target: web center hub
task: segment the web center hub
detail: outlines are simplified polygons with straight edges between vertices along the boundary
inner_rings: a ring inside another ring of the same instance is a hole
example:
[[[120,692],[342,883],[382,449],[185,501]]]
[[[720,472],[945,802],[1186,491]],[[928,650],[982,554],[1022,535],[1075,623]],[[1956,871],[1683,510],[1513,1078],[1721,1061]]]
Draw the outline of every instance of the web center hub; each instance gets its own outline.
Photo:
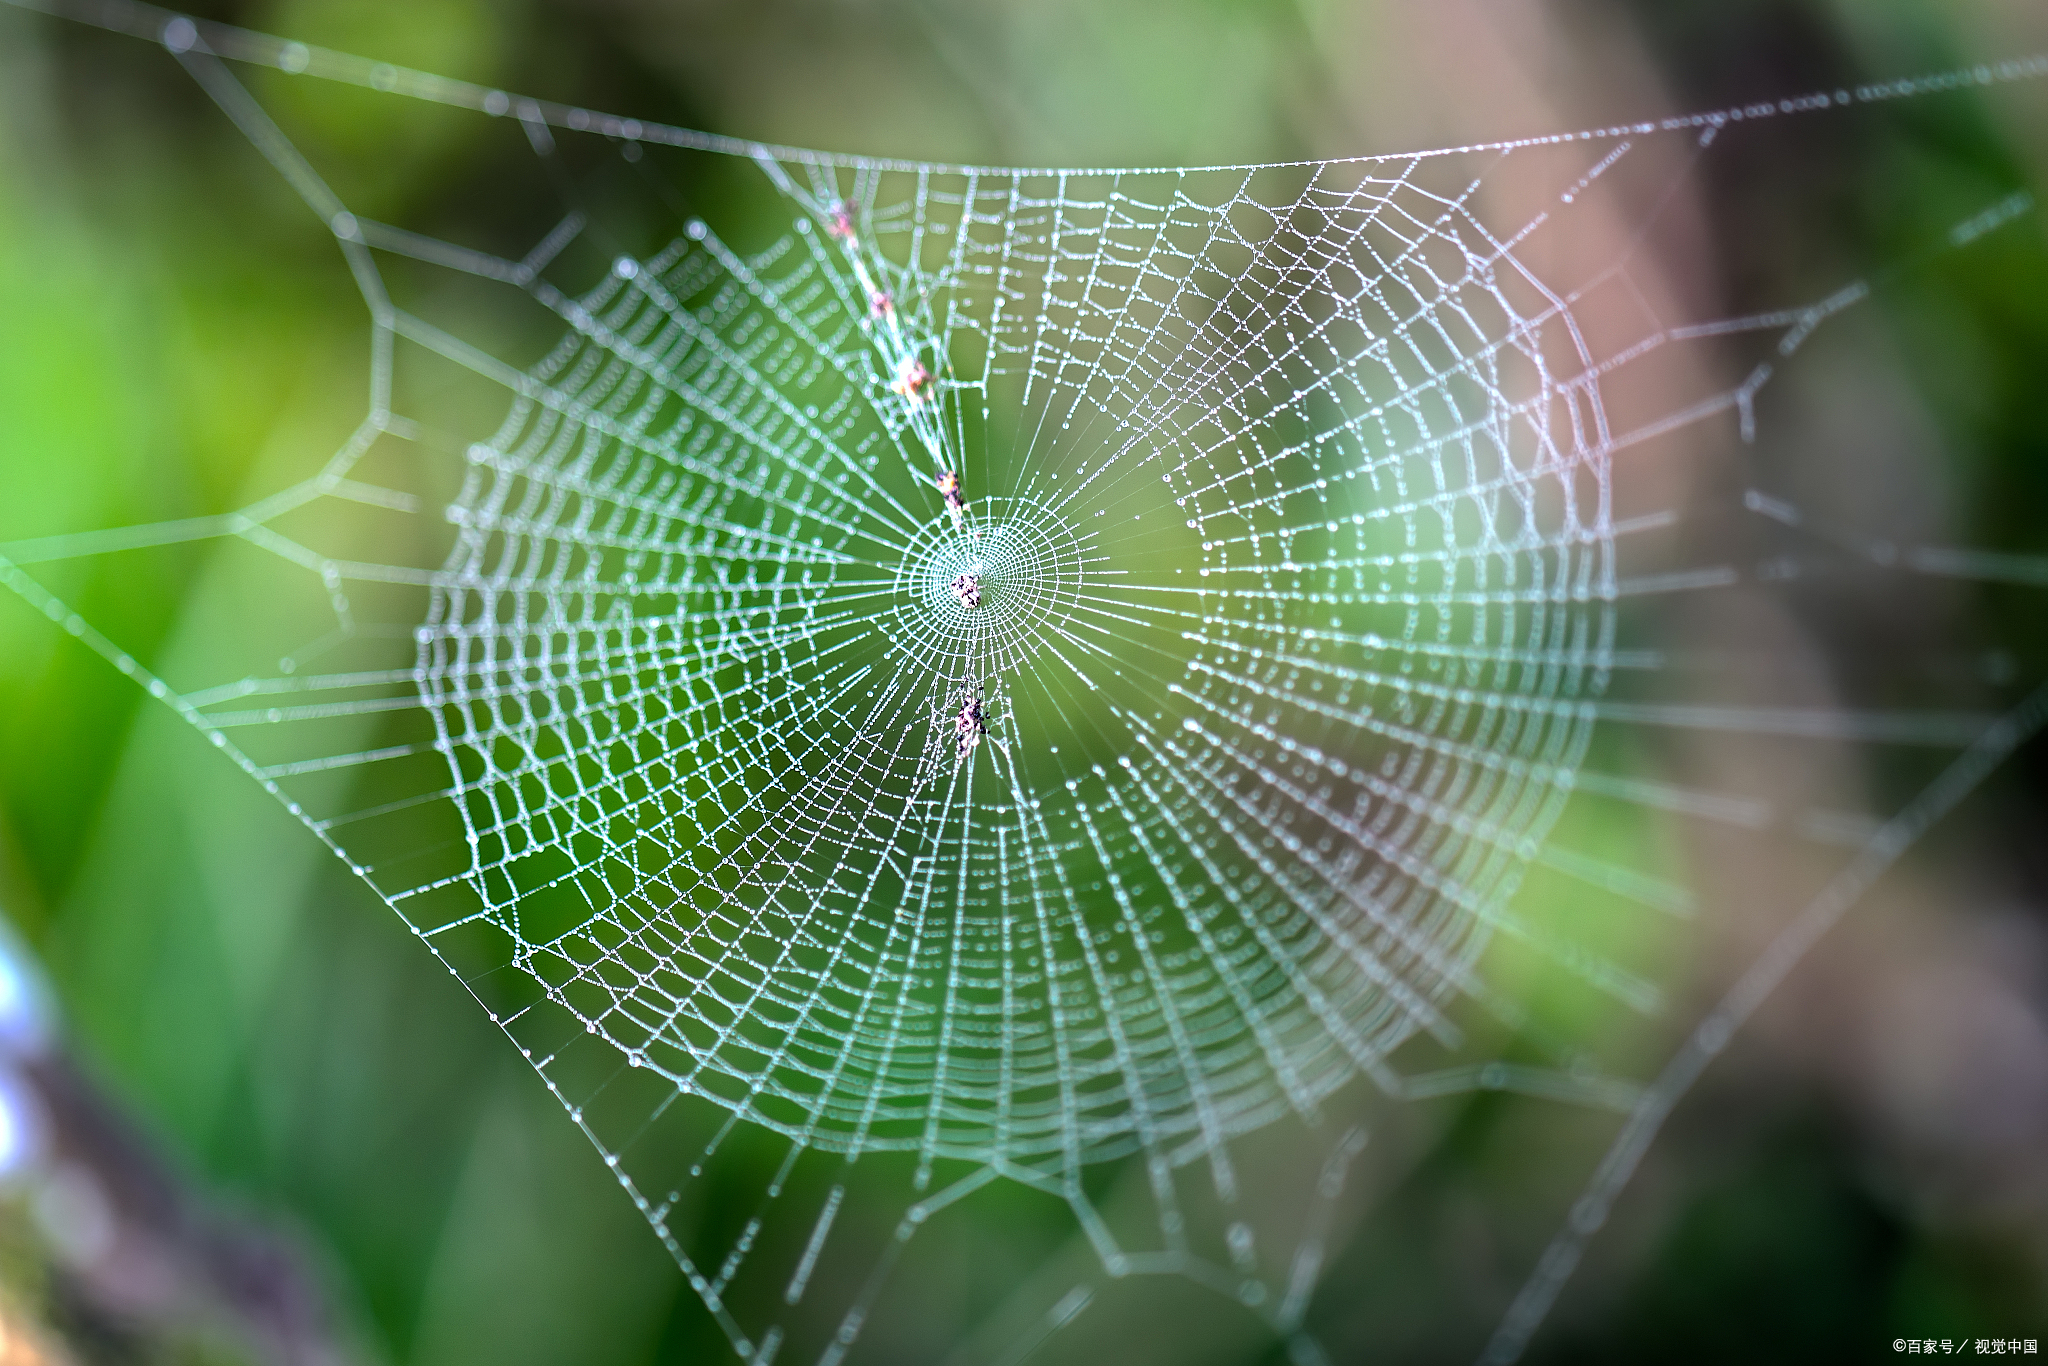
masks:
[[[1058,511],[1026,500],[991,497],[976,504],[973,515],[957,527],[947,518],[936,518],[911,541],[896,573],[898,641],[909,651],[908,660],[926,662],[950,686],[993,679],[1033,665],[1048,639],[1073,627],[1076,614],[1083,610],[1084,588],[1093,561],[1088,535]]]

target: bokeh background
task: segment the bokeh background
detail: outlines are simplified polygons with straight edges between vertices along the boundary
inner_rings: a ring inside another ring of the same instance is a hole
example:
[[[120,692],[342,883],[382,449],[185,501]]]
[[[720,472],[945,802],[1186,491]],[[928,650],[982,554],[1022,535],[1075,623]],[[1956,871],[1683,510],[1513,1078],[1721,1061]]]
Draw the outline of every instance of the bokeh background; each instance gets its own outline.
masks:
[[[114,1108],[86,1115],[168,1203],[167,1256],[222,1257],[246,1304],[318,1303],[301,1315],[347,1359],[411,1363],[696,1362],[722,1352],[696,1296],[531,1070],[397,920],[197,734],[19,600],[0,595],[0,907],[46,978],[77,1082]],[[739,4],[289,0],[203,8],[207,17],[572,104],[794,145],[984,164],[1139,165],[1274,160],[1458,144],[1620,121],[2048,50],[2048,18],[2029,2],[1470,3],[816,0]],[[1531,1353],[1536,1360],[1856,1360],[1891,1354],[1894,1337],[2048,1337],[2048,747],[2034,741],[1806,963],[1684,1106]],[[330,237],[160,47],[0,6],[0,541],[230,510],[361,416],[366,318]],[[1854,345],[1823,354],[1766,418],[1751,460],[1845,522],[2020,555],[2048,553],[2048,252],[2037,214],[1982,250],[1948,255],[1889,293]],[[1698,241],[1672,268],[1708,316],[1818,298],[1853,276],[1914,260],[1974,206],[2048,180],[2048,102],[2039,88],[1999,88],[1915,104],[1704,163],[1694,194]],[[1469,1360],[1596,1154],[1600,1134],[1536,1148],[1493,1097],[1464,1107],[1383,1186],[1327,1280],[1317,1315],[1333,1360]],[[1907,655],[1928,661],[1912,704],[1995,701],[2048,673],[2048,619],[2039,582],[1917,588],[1843,575],[1760,614],[1688,608],[1687,639],[1819,659],[1838,681]],[[557,212],[528,155],[478,120],[356,91],[302,89],[264,72],[251,81],[350,204],[385,221],[460,240],[533,240]],[[35,1332],[58,1360],[169,1362],[261,1359],[217,1293],[100,1285],[75,1270],[77,1211],[18,1193],[0,1208],[0,1300],[14,1353]],[[164,555],[144,581],[83,561],[39,569],[43,581],[138,655],[176,660],[212,551],[204,541]],[[1693,1016],[1758,945],[1739,913],[1692,945]],[[1855,779],[1883,811],[1917,779],[1876,764]],[[1771,901],[1771,873],[1722,871],[1725,904]],[[1135,1314],[1095,1349],[1141,1359],[1147,1324]],[[507,354],[537,355],[550,335],[508,336]],[[193,1221],[249,1241],[231,1256]],[[1267,1342],[1216,1359],[1280,1359]]]

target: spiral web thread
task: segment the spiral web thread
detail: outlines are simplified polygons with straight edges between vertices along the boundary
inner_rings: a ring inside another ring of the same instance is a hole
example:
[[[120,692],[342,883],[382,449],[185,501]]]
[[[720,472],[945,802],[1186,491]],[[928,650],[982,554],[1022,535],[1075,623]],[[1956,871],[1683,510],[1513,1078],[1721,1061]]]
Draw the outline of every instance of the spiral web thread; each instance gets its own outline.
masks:
[[[373,318],[369,416],[317,475],[236,514],[0,546],[7,581],[195,724],[345,859],[471,987],[602,1151],[742,1357],[837,1360],[854,1345],[915,1229],[998,1179],[1065,1202],[1106,1275],[1178,1274],[1234,1298],[1314,1361],[1307,1320],[1346,1170],[1365,1140],[1338,1096],[1357,1084],[1392,1102],[1487,1088],[1629,1113],[1621,1141],[1488,1350],[1516,1356],[1669,1106],[1814,933],[2038,721],[2032,701],[2010,716],[1747,709],[1621,697],[1616,678],[1658,673],[1658,654],[1617,644],[1619,602],[1728,583],[1722,565],[1630,576],[1624,547],[1671,517],[1615,513],[1616,456],[1718,421],[1751,433],[1757,390],[1866,285],[1778,314],[1678,326],[1659,318],[1622,247],[1587,268],[1554,249],[1661,138],[1705,152],[1733,125],[2043,74],[2041,61],[1563,137],[1373,160],[1200,170],[1006,171],[865,160],[762,147],[528,100],[133,6],[76,15],[163,41],[332,230]],[[1770,818],[1757,803],[1589,767],[1599,725],[1709,729],[1962,751],[1954,767],[1894,823],[1852,833],[1843,877],[1647,1087],[1605,1070],[1596,1044],[1554,1036],[1486,972],[1490,947],[1510,943],[1634,1013],[1661,1008],[1655,981],[1514,898],[1533,867],[1633,916],[1689,914],[1686,889],[1549,838],[1573,798],[1750,828]],[[356,217],[220,60],[227,56],[511,119],[542,160],[566,129],[635,164],[661,147],[752,159],[789,229],[744,250],[700,217],[647,258],[610,254],[580,206],[516,262]],[[324,620],[267,672],[173,688],[65,608],[29,575],[31,564],[218,536],[307,570]],[[394,303],[383,264],[398,257],[520,289],[558,318],[563,340],[528,371]],[[1292,1228],[1261,1228],[1238,1204],[1237,1146],[1290,1116],[1318,1151]],[[503,387],[512,408],[490,439],[465,442],[393,400],[410,357]],[[1757,333],[1772,349],[1736,387],[1631,382],[1682,345]],[[746,1221],[729,1229],[698,1216],[743,1134],[781,1154]],[[2033,562],[1927,546],[1904,557],[1920,573],[2039,581]],[[1144,1214],[1118,1225],[1083,1176],[1131,1160]],[[1082,1280],[1013,1343],[1018,1358],[1091,1302]],[[1955,249],[2033,210],[2019,193],[1955,227]],[[1759,493],[1752,512],[1797,520]]]

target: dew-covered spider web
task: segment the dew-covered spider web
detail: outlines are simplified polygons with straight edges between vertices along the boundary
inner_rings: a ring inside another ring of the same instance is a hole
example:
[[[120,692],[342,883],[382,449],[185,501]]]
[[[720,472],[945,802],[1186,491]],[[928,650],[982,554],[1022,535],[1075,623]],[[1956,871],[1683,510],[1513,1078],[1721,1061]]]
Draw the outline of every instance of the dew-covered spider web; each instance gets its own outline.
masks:
[[[361,426],[256,503],[202,520],[52,534],[0,547],[5,582],[178,711],[331,846],[469,987],[603,1154],[742,1360],[828,1362],[868,1351],[876,1316],[910,1316],[953,1207],[1021,1190],[1065,1212],[1079,1256],[1052,1249],[1014,1298],[943,1345],[961,1360],[1058,1359],[1095,1299],[1131,1278],[1172,1278],[1236,1306],[1302,1363],[1325,1359],[1317,1306],[1346,1292],[1328,1268],[1363,1210],[1349,1174],[1398,1114],[1481,1090],[1604,1119],[1614,1144],[1504,1314],[1487,1353],[1517,1356],[1678,1096],[1823,929],[2043,719],[2037,695],[1796,700],[1728,687],[1722,664],[1675,663],[1657,612],[1771,579],[1678,533],[1701,466],[1756,435],[1760,394],[1885,282],[1856,278],[1744,317],[1693,317],[1654,260],[1660,217],[1729,142],[2048,72],[2040,60],[1585,133],[1428,153],[1263,167],[1063,171],[956,168],[770,148],[541,102],[126,4],[76,15],[162,43],[327,226],[366,303],[372,354]],[[525,143],[564,198],[553,228],[514,246],[444,241],[355,212],[279,127],[245,74],[261,67],[453,107]],[[45,590],[38,565],[199,541],[277,596],[273,641],[198,678],[165,678]],[[1690,826],[1804,843],[1831,862],[1724,997],[1673,996],[1699,894],[1656,850]],[[1918,796],[1872,815],[1802,807],[1641,767],[1652,736],[1905,756]],[[1960,547],[1854,542],[1750,479],[1730,492],[1750,527],[1902,574],[2042,584],[2040,561]],[[527,300],[560,338],[528,365],[439,287],[450,278]],[[2016,185],[1954,224],[1939,253],[2038,221]],[[708,164],[734,189],[679,205],[667,191]],[[629,190],[656,206],[653,238],[617,202]]]

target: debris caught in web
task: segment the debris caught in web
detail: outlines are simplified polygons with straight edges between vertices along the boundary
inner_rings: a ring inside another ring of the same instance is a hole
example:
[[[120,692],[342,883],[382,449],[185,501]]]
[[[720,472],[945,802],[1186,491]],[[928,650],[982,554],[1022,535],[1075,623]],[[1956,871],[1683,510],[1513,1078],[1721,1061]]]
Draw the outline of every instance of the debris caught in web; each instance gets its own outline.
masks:
[[[914,406],[921,404],[929,398],[934,379],[930,370],[919,360],[912,358],[905,360],[898,369],[897,377],[891,386],[892,390],[906,399]]]
[[[963,494],[960,478],[957,472],[949,471],[938,476],[936,485],[944,500],[946,508],[953,520],[956,530],[963,528],[969,505]]]

